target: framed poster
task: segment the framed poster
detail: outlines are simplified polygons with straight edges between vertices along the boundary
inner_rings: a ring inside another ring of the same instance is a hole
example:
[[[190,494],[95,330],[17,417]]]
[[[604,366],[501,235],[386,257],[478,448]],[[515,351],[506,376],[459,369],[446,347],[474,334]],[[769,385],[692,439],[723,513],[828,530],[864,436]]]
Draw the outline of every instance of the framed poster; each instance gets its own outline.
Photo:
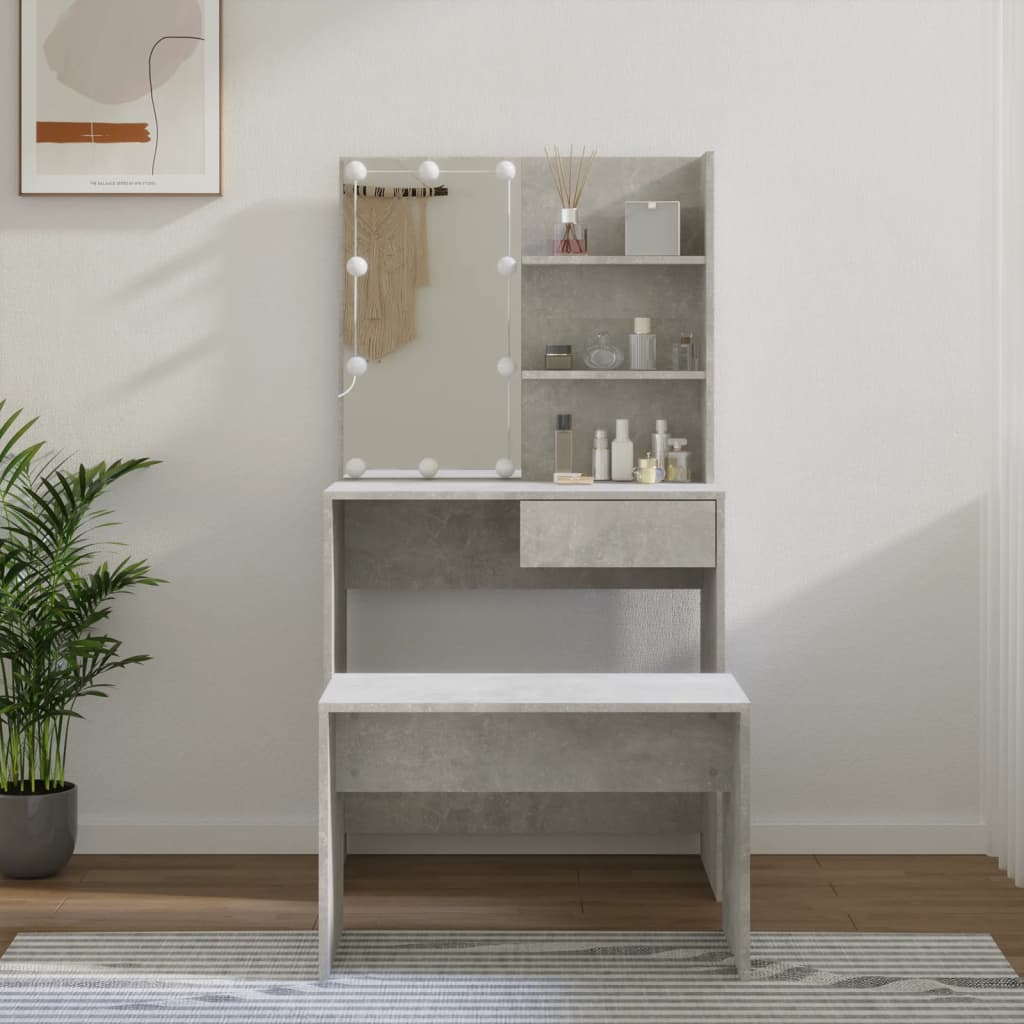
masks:
[[[20,0],[20,194],[30,195],[221,195],[221,0]]]

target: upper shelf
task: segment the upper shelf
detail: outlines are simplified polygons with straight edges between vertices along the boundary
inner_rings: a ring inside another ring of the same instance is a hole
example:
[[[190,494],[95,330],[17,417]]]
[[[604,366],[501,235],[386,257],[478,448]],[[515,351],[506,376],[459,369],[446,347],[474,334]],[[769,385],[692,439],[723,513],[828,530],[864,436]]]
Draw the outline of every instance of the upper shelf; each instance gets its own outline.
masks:
[[[598,255],[552,255],[550,256],[524,256],[521,262],[523,266],[683,266],[696,266],[705,265],[707,259],[702,255],[656,256]]]

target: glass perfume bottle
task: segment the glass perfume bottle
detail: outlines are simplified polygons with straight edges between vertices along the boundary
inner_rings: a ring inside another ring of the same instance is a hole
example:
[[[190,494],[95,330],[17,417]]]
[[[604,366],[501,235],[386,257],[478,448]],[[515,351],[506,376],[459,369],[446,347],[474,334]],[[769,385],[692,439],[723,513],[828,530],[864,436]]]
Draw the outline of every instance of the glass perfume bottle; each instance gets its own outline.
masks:
[[[675,483],[686,483],[691,481],[691,454],[687,449],[687,438],[669,438],[669,447],[666,460],[667,481]]]
[[[613,345],[607,332],[601,331],[596,333],[584,350],[584,363],[589,369],[598,370],[612,370],[617,369],[622,365],[624,358],[623,352],[617,347]]]
[[[693,371],[697,369],[693,339],[693,335],[683,334],[672,345],[672,369],[678,371]]]

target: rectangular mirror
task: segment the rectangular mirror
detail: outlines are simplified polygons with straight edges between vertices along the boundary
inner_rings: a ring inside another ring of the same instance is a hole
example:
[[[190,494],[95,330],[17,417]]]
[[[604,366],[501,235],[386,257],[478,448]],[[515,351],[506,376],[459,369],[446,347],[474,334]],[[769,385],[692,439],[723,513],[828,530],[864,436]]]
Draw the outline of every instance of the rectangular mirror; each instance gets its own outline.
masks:
[[[342,163],[341,191],[343,377],[343,462],[347,476],[361,471],[417,471],[423,460],[434,460],[444,476],[456,471],[494,471],[499,460],[510,460],[517,471],[520,465],[520,190],[518,178],[499,178],[496,158],[437,159],[439,178],[417,174],[423,159],[382,157]],[[355,276],[346,269],[353,256],[366,260],[363,276]],[[498,262],[509,255],[517,261],[509,274],[500,273]],[[514,371],[502,376],[498,361],[510,358]]]

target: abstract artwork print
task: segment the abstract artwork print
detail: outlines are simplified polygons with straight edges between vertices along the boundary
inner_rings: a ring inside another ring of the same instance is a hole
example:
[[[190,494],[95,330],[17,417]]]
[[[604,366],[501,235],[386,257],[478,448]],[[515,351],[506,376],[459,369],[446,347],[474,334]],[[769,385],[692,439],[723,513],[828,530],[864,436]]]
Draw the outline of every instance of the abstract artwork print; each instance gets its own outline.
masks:
[[[220,124],[220,0],[21,0],[21,194],[26,195],[55,194],[148,195],[221,193]]]

